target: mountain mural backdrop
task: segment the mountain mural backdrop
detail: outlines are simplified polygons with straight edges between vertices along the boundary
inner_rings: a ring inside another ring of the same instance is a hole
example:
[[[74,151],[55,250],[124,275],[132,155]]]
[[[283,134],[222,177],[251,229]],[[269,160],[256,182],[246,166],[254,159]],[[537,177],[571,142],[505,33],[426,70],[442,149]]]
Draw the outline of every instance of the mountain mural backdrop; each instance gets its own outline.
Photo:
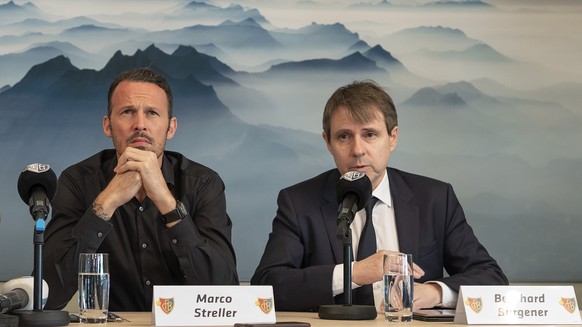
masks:
[[[122,70],[147,65],[166,75],[174,91],[178,131],[167,147],[215,169],[225,181],[228,211],[233,221],[233,240],[237,255],[240,279],[249,280],[262,254],[275,213],[277,191],[333,167],[333,162],[321,137],[321,117],[325,101],[337,87],[356,80],[373,79],[386,88],[396,101],[400,128],[399,144],[389,164],[404,170],[451,182],[478,237],[500,264],[512,282],[582,282],[582,261],[576,250],[582,246],[582,168],[582,66],[578,65],[582,49],[582,4],[572,1],[438,1],[332,1],[328,0],[267,2],[253,0],[227,1],[52,1],[11,1],[0,3],[0,258],[0,281],[31,273],[33,265],[32,220],[16,189],[18,176],[27,163],[49,163],[56,173],[112,144],[102,133],[101,121],[106,112],[106,92],[113,77]]]

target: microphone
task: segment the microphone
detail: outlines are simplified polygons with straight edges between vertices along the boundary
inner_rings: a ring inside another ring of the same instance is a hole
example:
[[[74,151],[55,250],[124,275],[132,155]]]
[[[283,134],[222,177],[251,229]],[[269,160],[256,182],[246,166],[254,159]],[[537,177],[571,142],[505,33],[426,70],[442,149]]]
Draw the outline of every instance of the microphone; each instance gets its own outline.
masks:
[[[372,194],[372,189],[371,182],[365,173],[358,171],[350,171],[341,176],[336,186],[336,190],[337,200],[339,204],[338,215],[338,223],[343,220],[347,221],[349,225],[353,220],[357,212],[365,207],[370,199]]]
[[[0,293],[0,314],[8,313],[13,311],[22,310],[33,310],[33,292],[34,280],[32,276],[24,276],[9,281],[4,284]],[[43,297],[42,301],[43,307],[47,300],[49,291],[48,284],[43,279]]]
[[[41,218],[46,220],[49,210],[49,202],[53,197],[56,191],[57,179],[55,174],[48,164],[33,163],[27,166],[18,179],[18,192],[23,201],[30,206],[30,212],[35,221]]]
[[[27,299],[25,307],[13,313],[19,320],[21,326],[49,327],[58,326],[65,326],[69,324],[70,318],[68,312],[57,310],[43,310],[48,292],[48,285],[45,290],[42,270],[43,268],[42,260],[43,258],[42,249],[44,242],[45,221],[49,212],[49,203],[55,194],[57,186],[57,177],[48,164],[33,163],[27,166],[19,176],[17,185],[19,194],[23,201],[29,205],[31,214],[35,222],[35,227],[33,236],[34,248],[33,292],[27,292]],[[15,302],[7,302],[7,310],[17,310],[14,308],[23,306],[24,301],[18,299],[22,299],[23,293],[20,291],[14,291],[11,295]],[[29,308],[30,296],[31,293],[33,294],[32,301],[32,310],[23,310]]]
[[[337,200],[339,204],[337,223],[337,238],[342,242],[343,248],[343,290],[344,300],[345,304],[324,305],[320,306],[318,313],[319,318],[324,319],[347,320],[371,320],[377,317],[376,307],[367,305],[352,305],[352,273],[351,269],[352,255],[352,239],[350,225],[358,211],[365,208],[372,195],[372,187],[370,179],[363,172],[355,171],[351,171],[342,175],[336,186],[336,190]]]

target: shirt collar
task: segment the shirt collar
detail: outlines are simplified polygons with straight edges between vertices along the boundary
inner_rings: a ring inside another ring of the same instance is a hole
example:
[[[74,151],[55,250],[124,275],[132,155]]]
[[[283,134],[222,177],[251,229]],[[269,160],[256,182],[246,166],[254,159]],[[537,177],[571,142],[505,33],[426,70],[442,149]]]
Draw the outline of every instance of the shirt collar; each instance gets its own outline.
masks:
[[[377,198],[381,201],[386,204],[390,207],[392,207],[392,202],[390,189],[389,184],[388,174],[387,171],[386,171],[381,182],[376,189],[373,190],[372,195]]]

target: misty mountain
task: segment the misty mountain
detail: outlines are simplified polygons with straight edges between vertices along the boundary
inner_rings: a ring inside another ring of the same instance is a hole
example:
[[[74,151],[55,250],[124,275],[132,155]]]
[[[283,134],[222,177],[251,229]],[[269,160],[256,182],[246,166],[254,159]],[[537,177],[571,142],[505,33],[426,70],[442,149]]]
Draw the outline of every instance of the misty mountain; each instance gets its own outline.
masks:
[[[113,28],[89,24],[87,25],[81,25],[69,28],[58,34],[58,39],[61,41],[69,42],[85,49],[95,49],[95,45],[98,43],[105,44],[110,44],[119,42],[123,42],[127,40],[136,40],[146,38],[147,32],[123,27],[121,28]]]
[[[221,26],[234,26],[232,25],[239,26],[249,26],[259,28],[263,27],[253,19],[251,18],[247,18],[247,19],[237,22],[230,20],[230,19],[223,22],[218,25]]]
[[[360,40],[358,34],[350,31],[342,23],[328,24],[330,25],[313,23],[295,30],[288,29],[282,30],[274,30],[271,33],[279,42],[291,50],[295,48],[309,49],[312,48],[322,50],[326,48],[329,54],[337,51],[345,51],[355,44]]]
[[[369,44],[366,42],[362,40],[360,40],[357,42],[349,48],[347,52],[350,53],[359,52],[363,53],[371,48]]]
[[[14,1],[10,0],[10,1],[4,4],[0,4],[0,21],[4,24],[8,24],[29,18],[37,18],[41,19],[45,14],[36,6],[32,2],[27,2],[21,5],[16,4]]]
[[[390,52],[383,49],[381,45],[377,45],[373,47],[362,53],[364,56],[376,62],[377,65],[386,69],[390,72],[409,72],[400,61],[394,57],[392,55]]]
[[[366,3],[362,2],[355,4],[350,5],[348,8],[361,9],[390,9],[394,7],[398,7],[398,5],[393,5],[390,1],[386,0],[380,0],[379,2],[375,3]]]
[[[493,97],[483,93],[470,83],[465,81],[453,83],[448,83],[434,88],[441,94],[455,94],[461,98],[465,102],[472,105],[474,104],[478,104],[482,106],[492,106],[499,105],[500,101]]]
[[[378,66],[387,70],[390,74],[392,79],[398,83],[403,85],[407,85],[415,89],[431,85],[435,83],[434,81],[429,79],[412,73],[403,65],[401,61],[396,58],[388,51],[383,48],[379,44],[362,53],[365,57],[375,61]],[[397,89],[393,89],[393,96],[397,93]],[[408,94],[404,96],[411,96]]]
[[[223,49],[252,50],[278,49],[281,45],[267,30],[255,24],[251,24],[247,21],[237,23],[229,22],[227,24],[215,26],[203,25],[195,25],[176,30],[154,32],[148,35],[151,41],[156,42],[169,42],[174,41],[183,44],[187,40],[187,45],[204,44],[213,44]]]
[[[482,43],[480,41],[470,38],[460,29],[441,26],[420,26],[401,30],[391,34],[383,38],[385,44],[390,44],[392,49],[398,53],[406,53],[421,50],[440,51],[463,50],[471,46]]]
[[[497,106],[504,106],[508,105],[493,97],[482,92],[469,82],[463,81],[458,82],[448,83],[431,87],[425,87],[420,89],[409,98],[401,104],[405,105],[421,107],[427,106],[442,107],[451,107],[468,106],[485,108],[489,108]]]
[[[45,34],[56,34],[68,29],[84,25],[90,25],[111,28],[122,28],[118,25],[109,23],[103,23],[91,18],[82,16],[72,18],[53,21],[49,21],[44,19],[30,18],[11,24],[0,26],[0,31],[4,34],[11,34],[15,33],[20,34],[24,32],[41,32]]]
[[[401,105],[405,106],[428,107],[432,107],[436,108],[441,107],[447,108],[462,107],[467,106],[467,103],[456,93],[442,93],[438,91],[434,88],[428,87],[424,87],[419,90],[401,104]]]
[[[281,74],[285,73],[300,74],[307,73],[311,74],[330,73],[351,73],[355,72],[364,73],[387,73],[384,69],[379,67],[374,61],[367,58],[360,53],[358,52],[337,60],[329,59],[315,59],[296,62],[287,62],[272,66],[266,73],[269,74]]]
[[[60,55],[65,55],[78,65],[85,66],[91,63],[90,55],[82,50],[69,43],[57,42],[48,42],[50,43],[36,45],[24,52],[12,54],[0,55],[0,70],[2,73],[0,76],[0,85],[5,84],[13,84],[22,78],[25,71],[38,64]]]
[[[166,20],[192,21],[203,22],[206,24],[214,24],[228,20],[235,21],[242,21],[251,20],[260,24],[269,24],[266,18],[256,9],[244,9],[240,4],[232,4],[224,8],[200,1],[191,1],[177,10],[173,13],[165,17]]]
[[[234,72],[228,66],[219,61],[215,58],[198,52],[193,47],[185,46],[180,46],[170,55],[151,45],[143,51],[139,50],[132,56],[123,55],[118,51],[111,59],[109,63],[104,68],[104,70],[117,70],[115,67],[124,65],[123,62],[136,62],[140,65],[145,66],[147,62],[156,62],[160,69],[176,78],[185,78],[190,76],[202,82],[210,84],[214,83],[237,84],[222,73],[231,74]]]
[[[451,1],[441,0],[443,1],[438,1],[425,4],[420,7],[428,9],[447,10],[452,10],[485,9],[489,9],[496,8],[492,5],[487,3],[480,0]]]
[[[563,82],[527,92],[527,96],[542,101],[554,101],[562,104],[582,116],[582,108],[580,102],[580,96],[582,88],[582,83],[568,82]]]
[[[426,50],[419,51],[418,54],[425,57],[429,57],[434,60],[453,61],[473,61],[495,63],[511,63],[516,61],[500,53],[489,45],[482,43],[460,50],[442,51],[442,52]]]

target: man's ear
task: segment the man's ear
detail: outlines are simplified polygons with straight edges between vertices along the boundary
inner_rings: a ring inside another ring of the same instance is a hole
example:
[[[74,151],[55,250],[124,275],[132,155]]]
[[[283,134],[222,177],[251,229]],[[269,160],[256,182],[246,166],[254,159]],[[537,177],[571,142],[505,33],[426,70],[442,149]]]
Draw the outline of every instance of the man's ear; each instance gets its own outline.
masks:
[[[167,140],[171,139],[174,136],[178,126],[177,125],[177,119],[176,117],[172,117],[170,120],[170,121],[166,137]]]
[[[111,138],[112,134],[111,133],[111,127],[110,123],[109,118],[108,116],[104,116],[103,121],[103,131],[106,136],[110,138]]]
[[[395,126],[390,134],[390,141],[389,139],[390,147],[390,152],[394,151],[395,148],[398,142],[398,126]]]

